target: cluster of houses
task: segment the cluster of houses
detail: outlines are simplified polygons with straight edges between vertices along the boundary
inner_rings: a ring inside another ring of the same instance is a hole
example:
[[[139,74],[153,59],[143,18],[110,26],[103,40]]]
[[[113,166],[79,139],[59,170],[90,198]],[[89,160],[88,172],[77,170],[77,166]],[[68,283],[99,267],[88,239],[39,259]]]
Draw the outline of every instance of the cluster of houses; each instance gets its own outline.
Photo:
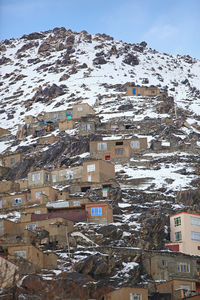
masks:
[[[17,262],[22,259],[21,273],[25,274],[30,271],[41,269],[51,269],[57,267],[57,257],[55,253],[46,250],[50,247],[59,248],[67,247],[69,240],[69,234],[73,231],[75,222],[85,222],[99,224],[108,224],[113,222],[113,216],[112,201],[110,195],[112,189],[119,186],[115,178],[115,162],[125,161],[148,149],[147,137],[132,136],[127,138],[114,138],[102,137],[97,140],[90,141],[90,158],[84,160],[82,164],[75,167],[65,168],[39,169],[32,169],[28,174],[27,178],[13,181],[4,180],[0,182],[0,208],[4,214],[16,211],[20,211],[20,218],[16,223],[5,218],[0,220],[0,266],[5,272],[3,287],[17,278],[19,266]],[[170,217],[171,242],[166,244],[166,248],[176,252],[166,252],[144,253],[143,260],[146,271],[154,281],[151,288],[152,298],[148,294],[148,288],[125,287],[114,291],[104,296],[104,300],[121,299],[141,300],[149,299],[185,299],[191,295],[193,300],[198,299],[194,297],[200,290],[200,261],[198,257],[200,253],[200,215],[183,212]],[[23,139],[27,136],[39,137],[39,144],[51,144],[59,140],[59,137],[52,135],[44,136],[48,133],[57,129],[61,131],[78,128],[78,135],[85,135],[110,130],[114,132],[119,131],[119,126],[123,130],[132,130],[132,125],[121,122],[108,125],[107,123],[102,124],[94,109],[86,103],[74,105],[71,109],[53,112],[46,112],[37,116],[25,116],[25,125],[19,125],[17,139]],[[22,159],[24,154],[20,152],[1,155],[0,160],[1,173],[4,168],[14,168]],[[161,94],[157,87],[142,87],[132,86],[127,88],[127,95],[141,95],[151,97]],[[96,201],[87,195],[87,190],[98,189],[100,193],[100,200]],[[162,144],[158,141],[151,144],[151,150],[162,150]],[[0,136],[10,135],[9,131],[0,129]]]

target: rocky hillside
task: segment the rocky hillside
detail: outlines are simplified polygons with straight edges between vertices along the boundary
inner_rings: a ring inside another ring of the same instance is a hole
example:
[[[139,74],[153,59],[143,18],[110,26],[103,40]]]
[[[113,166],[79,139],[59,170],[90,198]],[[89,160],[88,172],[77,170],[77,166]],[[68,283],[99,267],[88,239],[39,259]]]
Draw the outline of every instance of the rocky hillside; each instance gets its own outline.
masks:
[[[116,249],[129,247],[145,249],[149,251],[163,249],[165,243],[169,238],[169,215],[184,210],[192,211],[200,213],[199,195],[200,195],[200,94],[199,86],[200,78],[200,61],[187,55],[171,55],[148,48],[146,42],[131,44],[116,40],[105,34],[90,35],[85,30],[79,33],[63,28],[54,28],[53,30],[25,35],[18,39],[3,40],[0,44],[1,57],[0,106],[0,127],[9,129],[12,134],[11,139],[0,139],[0,152],[21,150],[26,150],[26,157],[14,168],[5,174],[6,179],[18,179],[26,177],[29,170],[33,167],[71,166],[80,164],[89,154],[89,140],[96,139],[95,135],[86,138],[78,136],[76,130],[69,130],[63,135],[58,131],[52,132],[61,140],[51,145],[38,146],[38,139],[30,136],[20,142],[15,136],[19,124],[24,124],[25,115],[36,115],[44,111],[53,111],[66,109],[77,103],[86,102],[93,106],[103,123],[115,120],[119,122],[131,122],[135,124],[132,132],[115,134],[106,132],[100,135],[103,139],[127,138],[133,136],[148,137],[148,150],[136,156],[127,162],[117,162],[115,169],[119,187],[112,191],[112,202],[115,223],[105,226],[80,223],[76,225],[76,234],[70,239],[71,253],[71,260],[65,250],[57,250],[59,261],[59,269],[46,274],[42,272],[41,277],[26,278],[20,288],[19,293],[24,293],[28,289],[30,294],[36,291],[30,281],[34,282],[37,287],[38,298],[43,289],[43,298],[48,297],[53,290],[62,293],[67,282],[73,282],[75,289],[87,297],[97,297],[105,292],[105,285],[113,288],[128,284],[145,283],[147,279],[138,253],[118,253]],[[169,96],[159,96],[149,99],[142,97],[126,96],[126,85],[133,82],[138,85],[154,85],[167,92]],[[151,147],[151,142],[157,140],[162,141],[162,151],[154,151]],[[98,190],[88,192],[88,197],[99,200]],[[65,289],[71,296],[72,290],[68,285]],[[16,213],[12,212],[9,217],[16,217]]]

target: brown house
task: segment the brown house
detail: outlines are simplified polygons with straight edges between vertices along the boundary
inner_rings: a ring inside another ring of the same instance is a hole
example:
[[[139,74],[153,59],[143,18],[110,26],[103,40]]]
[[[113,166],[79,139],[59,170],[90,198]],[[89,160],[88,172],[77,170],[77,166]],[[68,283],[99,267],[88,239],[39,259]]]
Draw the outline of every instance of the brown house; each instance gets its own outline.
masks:
[[[111,180],[115,179],[115,168],[113,164],[109,162],[102,160],[90,160],[92,161],[83,162],[83,174],[82,181],[85,182],[95,182],[97,183],[102,182],[106,182],[107,180]]]
[[[44,253],[40,250],[32,245],[14,245],[8,247],[8,255],[9,259],[15,259],[13,258],[21,257],[29,261],[39,269],[43,269],[44,268],[49,269],[58,267],[57,266],[57,258],[56,254],[52,253]]]
[[[51,181],[51,175],[49,171],[45,170],[36,170],[38,171],[33,171],[28,173],[28,184],[29,188],[37,187],[46,186],[50,185]]]
[[[29,202],[29,204],[33,203],[37,203],[44,204],[48,202],[56,201],[58,198],[59,191],[58,190],[53,188],[50,186],[43,186],[39,187],[31,188],[31,198]]]
[[[59,139],[60,138],[53,135],[49,135],[51,136],[47,136],[39,138],[39,144],[52,144],[59,140]]]
[[[85,209],[87,213],[87,221],[90,223],[104,224],[108,224],[113,222],[113,213],[112,206],[106,202],[100,201],[101,202],[96,202],[88,203],[85,205]]]
[[[149,86],[151,87],[143,86],[128,86],[126,89],[126,95],[129,96],[141,96],[154,97],[160,94],[160,89],[155,86]]]
[[[1,272],[0,277],[0,287],[4,289],[5,288],[7,288],[15,284],[18,280],[19,276],[18,271],[19,267],[16,264],[1,256],[0,257],[0,268]]]
[[[79,120],[78,125],[79,135],[88,135],[96,132],[97,127],[101,125],[100,118],[95,115],[91,115],[93,116],[89,116],[81,117],[80,122]]]
[[[61,122],[66,120],[66,114],[67,110],[62,110],[60,111],[44,112],[43,116],[43,120],[46,122],[50,121],[55,122]]]
[[[105,295],[104,294],[104,299],[107,300],[148,300],[148,290],[147,288],[129,287],[124,287],[117,289]]]
[[[78,166],[76,167],[60,169],[55,169],[51,171],[52,184],[60,183],[70,181],[76,181],[81,179],[82,177],[83,172],[83,168],[82,166]]]
[[[21,233],[21,230],[19,224],[20,223],[16,223],[11,221],[7,219],[1,219],[0,222],[0,236],[9,235],[17,235]]]
[[[95,110],[88,104],[86,103],[82,103],[80,104],[75,104],[72,109],[72,118],[75,119],[80,119],[82,117],[89,115],[94,115],[96,114]]]
[[[16,154],[3,155],[0,160],[0,165],[3,165],[1,166],[11,168],[14,167],[22,158],[22,154],[20,153],[14,153]]]
[[[67,119],[61,122],[59,122],[58,127],[59,125],[59,130],[61,131],[70,130],[75,128],[75,121],[72,119],[69,120]]]
[[[117,160],[126,158],[130,158],[136,153],[147,149],[147,138],[141,138],[135,137],[137,138],[128,139],[106,140],[98,141],[94,141],[90,142],[90,152],[91,156],[99,159],[108,160]]]
[[[1,181],[0,182],[0,194],[2,193],[15,192],[19,192],[20,190],[20,184],[14,181],[10,181],[5,180]]]
[[[156,285],[156,291],[162,294],[169,293],[170,291],[171,295],[171,299],[174,300],[185,299],[186,296],[190,294],[195,293],[196,295],[196,282],[191,280],[172,280],[164,282],[163,282]]]
[[[24,205],[26,205],[31,198],[30,192],[26,191],[22,192],[15,193],[9,194],[7,194],[0,196],[0,207],[5,208],[16,207]]]
[[[12,133],[8,130],[0,127],[0,137],[8,134],[10,134]]]

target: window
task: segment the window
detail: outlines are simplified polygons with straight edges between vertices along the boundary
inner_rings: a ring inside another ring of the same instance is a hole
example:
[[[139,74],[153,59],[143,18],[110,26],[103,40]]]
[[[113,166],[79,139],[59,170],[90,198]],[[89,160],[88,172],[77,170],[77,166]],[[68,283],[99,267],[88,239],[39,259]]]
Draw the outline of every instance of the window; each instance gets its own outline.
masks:
[[[123,148],[116,148],[115,150],[115,154],[118,155],[123,155]]]
[[[73,204],[73,206],[80,206],[80,201],[74,201]]]
[[[13,205],[21,205],[22,203],[22,199],[20,198],[14,198],[13,201]]]
[[[167,266],[167,261],[166,260],[162,260],[162,266]]]
[[[11,164],[14,164],[15,162],[15,158],[11,158],[10,161]]]
[[[84,131],[89,131],[91,129],[91,125],[89,124],[84,124],[83,123],[82,128]]]
[[[29,224],[31,225],[27,225],[26,228],[28,230],[33,231],[31,230],[36,230],[36,224]]]
[[[94,172],[95,170],[95,164],[90,164],[92,165],[87,165],[87,172]]]
[[[179,287],[181,288],[179,289],[190,290],[190,286],[188,285],[180,285]]]
[[[70,180],[74,178],[74,174],[73,170],[68,170],[66,173],[66,177],[69,181]]]
[[[52,182],[56,182],[57,178],[56,180],[56,174],[52,174]]]
[[[92,180],[92,176],[90,175],[88,175],[88,182],[91,182]]]
[[[109,187],[104,187],[103,190],[103,197],[107,197],[108,195]]]
[[[77,111],[79,112],[83,111],[83,107],[82,106],[78,106]]]
[[[174,218],[174,226],[176,227],[181,225],[181,217],[178,217]]]
[[[200,226],[200,218],[196,217],[191,217],[190,220],[191,221],[191,225],[196,226]]]
[[[35,196],[37,200],[40,199],[41,194],[43,194],[43,191],[37,191],[36,193],[35,191]]]
[[[53,119],[57,120],[59,117],[59,113],[54,113],[53,118]]]
[[[98,143],[98,150],[106,150],[107,148],[107,143],[105,143],[101,142],[103,143]]]
[[[178,273],[179,272],[189,273],[190,271],[190,264],[184,263],[180,262],[182,263],[178,263],[177,266]]]
[[[130,294],[130,300],[142,300],[142,295],[141,294],[131,293]]]
[[[25,259],[26,259],[26,250],[16,250],[18,251],[14,251],[14,256],[21,257]]]
[[[91,216],[101,216],[102,214],[102,207],[92,207],[91,210]]]
[[[110,155],[106,155],[105,158],[105,160],[110,161],[111,157],[110,159]]]
[[[34,213],[36,214],[40,214],[40,210],[35,210]]]
[[[28,201],[31,201],[31,195],[28,196]]]
[[[181,232],[175,232],[175,241],[180,241],[182,239],[182,235]]]
[[[47,173],[45,173],[45,181],[49,181],[50,179],[50,175]]]
[[[137,140],[133,141],[132,140],[130,144],[131,148],[140,148],[140,142]]]
[[[40,173],[33,173],[32,176],[32,181],[40,181]]]
[[[198,241],[200,241],[200,232],[193,232],[192,230],[191,235],[191,240]]]
[[[116,142],[115,145],[123,145],[123,142]]]

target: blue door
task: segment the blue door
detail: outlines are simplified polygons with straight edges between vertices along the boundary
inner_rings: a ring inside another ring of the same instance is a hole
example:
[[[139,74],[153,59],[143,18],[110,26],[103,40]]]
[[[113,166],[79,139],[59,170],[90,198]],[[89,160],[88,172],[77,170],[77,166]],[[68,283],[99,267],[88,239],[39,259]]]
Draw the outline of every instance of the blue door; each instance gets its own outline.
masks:
[[[133,95],[136,95],[136,90],[137,89],[133,88]]]

